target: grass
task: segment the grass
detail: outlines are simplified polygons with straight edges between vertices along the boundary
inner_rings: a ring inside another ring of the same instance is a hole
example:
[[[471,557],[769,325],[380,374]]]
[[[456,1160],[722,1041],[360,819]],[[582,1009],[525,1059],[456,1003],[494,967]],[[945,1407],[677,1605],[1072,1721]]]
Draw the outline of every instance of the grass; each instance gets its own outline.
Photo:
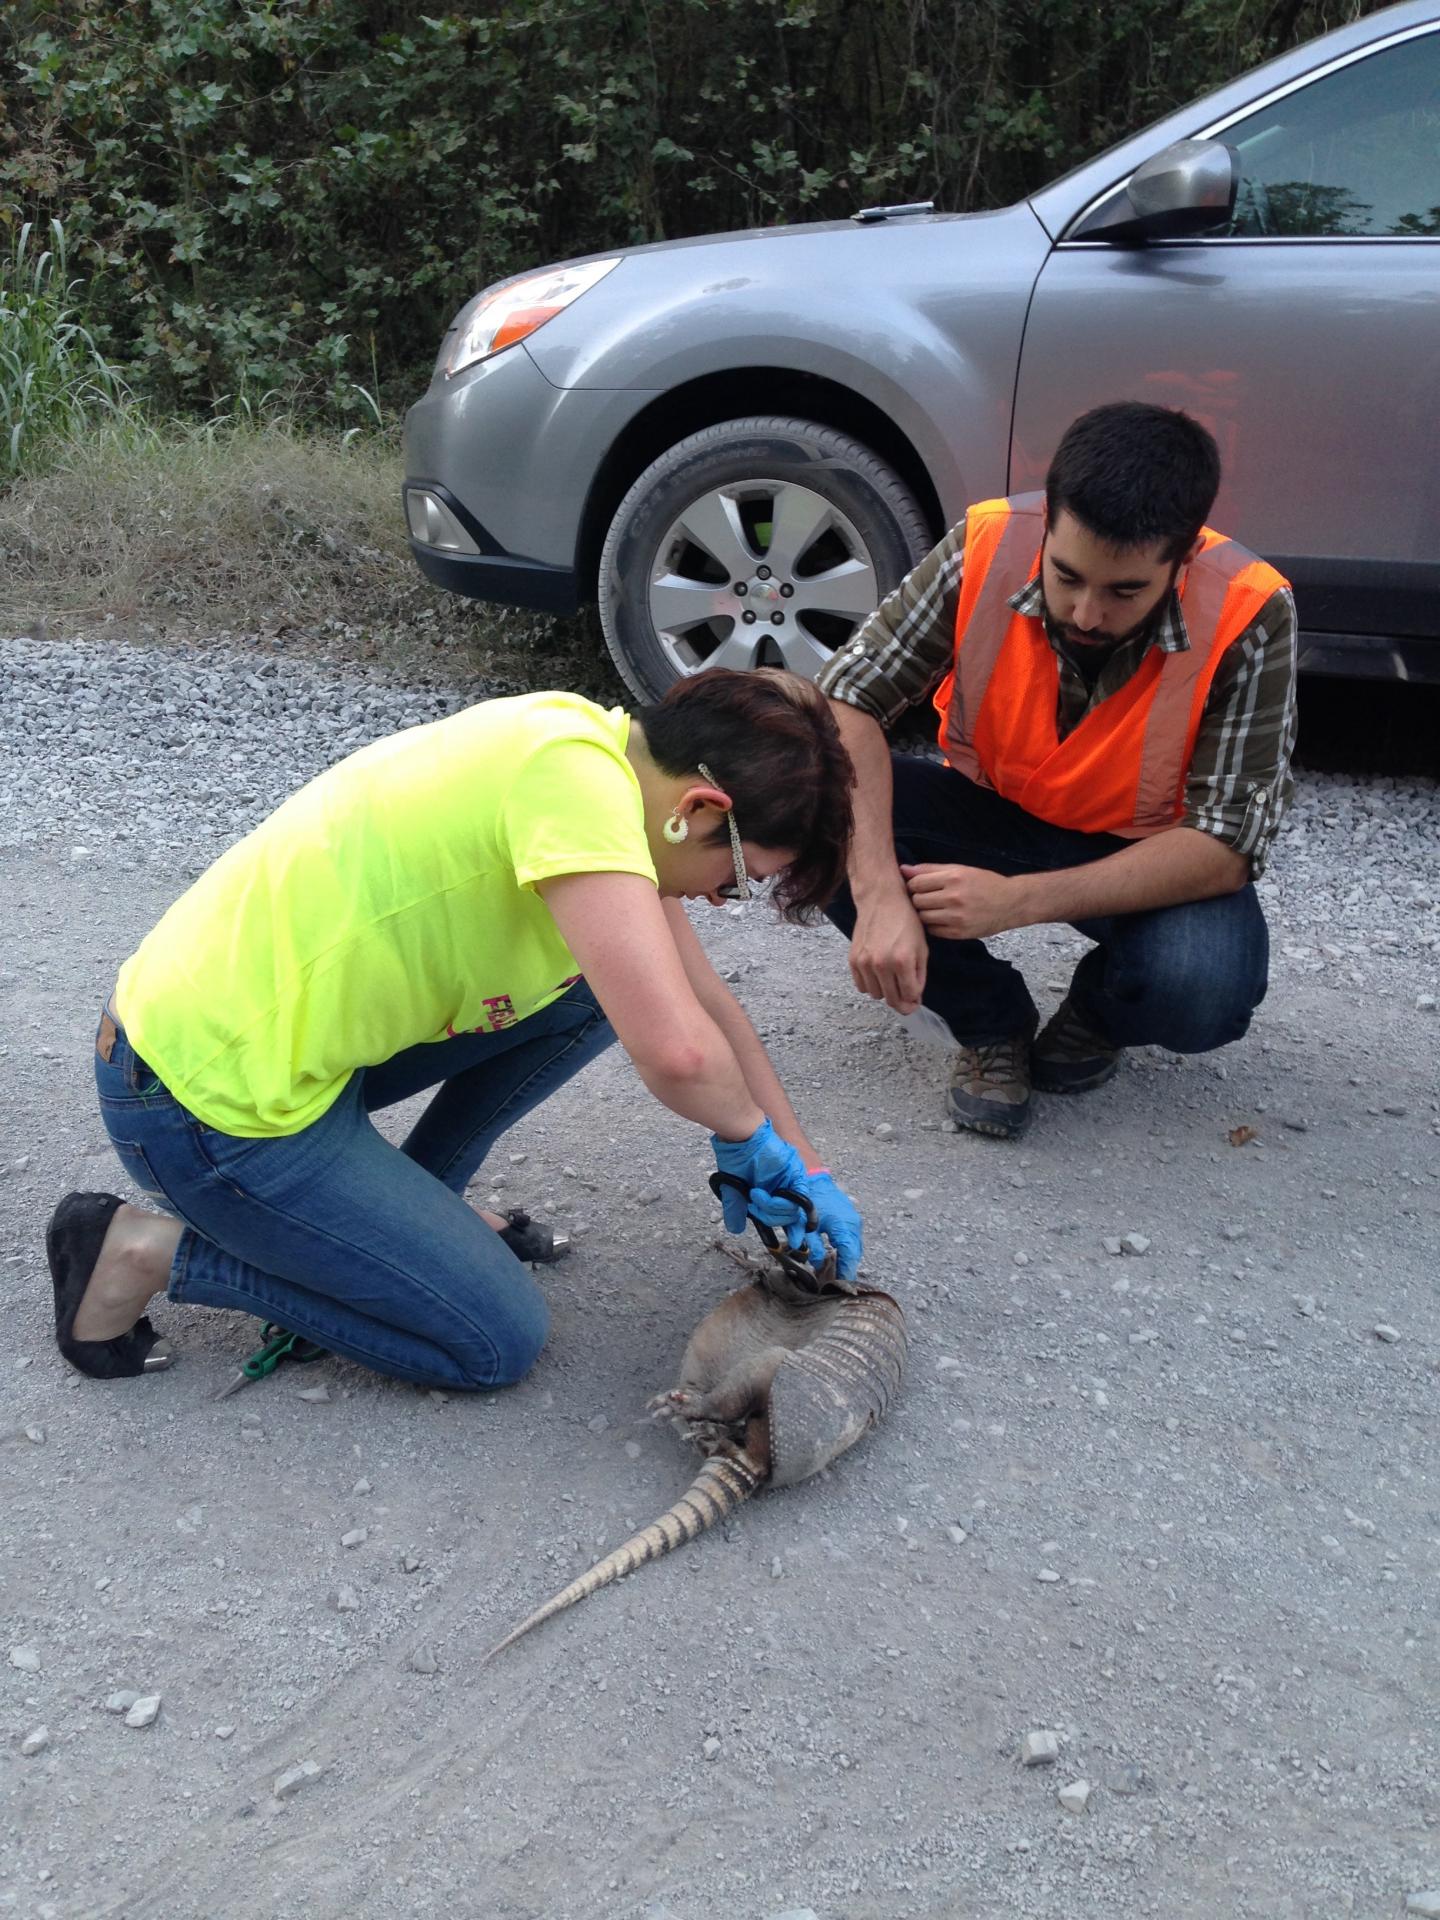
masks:
[[[562,685],[614,702],[624,698],[591,616],[562,622],[467,601],[431,587],[410,557],[400,502],[403,461],[395,430],[313,430],[284,412],[243,409],[223,419],[155,423],[126,406],[66,439],[52,439],[40,469],[0,491],[0,631],[85,633],[103,629],[140,638],[174,638],[223,632],[285,636],[333,657],[402,658],[418,649],[452,655],[455,673],[501,685]]]
[[[208,419],[157,420],[139,404],[86,327],[81,283],[68,276],[64,228],[54,220],[44,232],[27,221],[0,256],[0,633],[95,632],[173,639],[227,631],[309,645],[331,657],[402,658],[416,649],[452,652],[457,676],[482,678],[493,688],[562,684],[610,701],[624,697],[591,617],[559,622],[470,602],[430,587],[410,557],[400,504],[402,460],[398,434],[363,388],[353,389],[367,408],[366,424],[342,431],[309,425],[276,395],[240,400]]]
[[[0,481],[41,464],[50,448],[123,411],[131,399],[124,380],[105,360],[85,324],[78,283],[68,280],[64,230],[59,220],[51,220],[44,240],[32,222],[22,224],[0,262]]]

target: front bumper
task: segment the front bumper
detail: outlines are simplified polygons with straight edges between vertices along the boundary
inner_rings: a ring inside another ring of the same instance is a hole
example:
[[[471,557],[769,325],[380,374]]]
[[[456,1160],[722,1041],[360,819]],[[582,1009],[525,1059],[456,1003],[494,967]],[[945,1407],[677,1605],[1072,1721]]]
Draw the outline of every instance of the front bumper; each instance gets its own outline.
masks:
[[[412,539],[411,551],[422,572],[435,586],[475,599],[560,615],[571,615],[579,611],[581,599],[576,571],[509,555],[458,556],[433,550]]]
[[[492,534],[439,482],[406,481],[402,489],[402,503],[410,533],[411,552],[424,575],[440,588],[473,598],[558,614],[572,614],[578,611],[580,597],[575,569],[504,552]]]
[[[621,433],[651,398],[649,392],[626,390],[561,390],[545,379],[522,342],[448,380],[440,374],[406,416],[404,501],[412,553],[422,572],[439,586],[468,596],[556,613],[574,612],[594,586],[580,579],[578,560],[585,509],[595,478]]]

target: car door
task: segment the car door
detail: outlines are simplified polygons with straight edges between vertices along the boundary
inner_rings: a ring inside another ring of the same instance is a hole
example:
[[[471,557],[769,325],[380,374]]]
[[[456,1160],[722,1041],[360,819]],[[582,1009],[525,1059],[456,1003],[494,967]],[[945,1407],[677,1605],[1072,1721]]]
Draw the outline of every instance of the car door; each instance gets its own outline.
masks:
[[[1214,523],[1277,563],[1296,583],[1304,666],[1440,676],[1440,138],[1440,22],[1333,62],[1205,130],[1238,153],[1239,181],[1234,217],[1213,236],[1131,245],[1061,236],[1038,281],[1022,349],[1012,443],[1011,490],[1039,486],[1058,434],[1078,413],[1107,400],[1133,397],[1186,408],[1217,435],[1225,471]]]

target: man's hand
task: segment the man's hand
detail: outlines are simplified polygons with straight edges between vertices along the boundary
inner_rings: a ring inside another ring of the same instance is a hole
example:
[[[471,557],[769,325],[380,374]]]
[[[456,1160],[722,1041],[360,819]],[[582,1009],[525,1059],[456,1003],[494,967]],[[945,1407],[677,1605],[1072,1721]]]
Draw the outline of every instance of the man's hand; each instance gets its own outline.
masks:
[[[872,905],[857,905],[856,923],[850,946],[849,964],[853,982],[862,993],[883,1001],[899,1014],[910,1014],[919,1007],[925,980],[928,954],[923,927],[912,904],[898,890]]]
[[[901,866],[913,907],[926,933],[951,940],[984,939],[1023,923],[1016,918],[1016,901],[1012,880],[989,870],[959,865],[925,863]]]

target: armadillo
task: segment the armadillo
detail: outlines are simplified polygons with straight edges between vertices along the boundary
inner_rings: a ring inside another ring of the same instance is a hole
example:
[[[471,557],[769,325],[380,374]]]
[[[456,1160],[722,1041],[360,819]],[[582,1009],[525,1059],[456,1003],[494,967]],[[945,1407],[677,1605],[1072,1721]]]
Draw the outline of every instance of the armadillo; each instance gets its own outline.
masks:
[[[883,1418],[900,1385],[907,1349],[904,1315],[895,1299],[881,1291],[836,1282],[831,1260],[818,1276],[791,1260],[774,1259],[757,1281],[727,1295],[696,1329],[684,1353],[679,1383],[650,1402],[651,1414],[680,1426],[706,1457],[691,1487],[660,1518],[638,1531],[530,1615],[485,1655],[487,1661],[549,1618],[713,1527],[763,1486],[791,1486],[823,1469]]]

